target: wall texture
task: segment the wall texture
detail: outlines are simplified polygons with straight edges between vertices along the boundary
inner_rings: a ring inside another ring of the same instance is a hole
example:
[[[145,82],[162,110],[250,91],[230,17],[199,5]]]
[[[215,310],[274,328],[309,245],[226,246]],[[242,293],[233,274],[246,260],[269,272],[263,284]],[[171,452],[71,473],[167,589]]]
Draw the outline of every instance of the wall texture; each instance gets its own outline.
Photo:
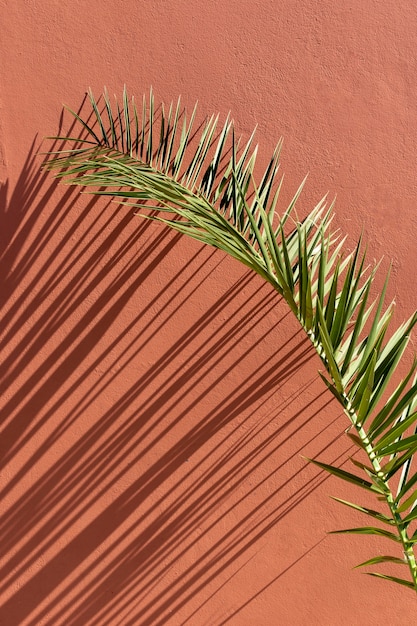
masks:
[[[414,1],[352,0],[347,2],[178,0],[68,1],[2,0],[0,50],[1,316],[0,625],[151,625],[232,626],[320,625],[363,626],[372,622],[392,626],[415,623],[416,604],[412,593],[352,571],[354,564],[386,549],[382,541],[327,536],[326,531],[364,522],[328,498],[329,493],[350,499],[349,489],[304,463],[302,455],[343,463],[352,451],[343,433],[347,423],[316,375],[319,363],[284,304],[259,279],[225,256],[132,216],[131,211],[56,184],[40,170],[40,152],[51,144],[41,138],[70,127],[62,103],[78,109],[89,86],[98,94],[104,85],[120,95],[124,84],[139,97],[152,85],[158,102],[182,97],[188,108],[198,99],[200,115],[232,112],[237,128],[247,137],[257,123],[261,157],[265,162],[281,134],[284,138],[285,200],[309,171],[309,180],[299,208],[305,212],[328,191],[337,197],[337,225],[354,241],[363,228],[372,256],[394,261],[390,297],[396,297],[398,322],[415,309],[416,153],[417,121],[417,7]]]

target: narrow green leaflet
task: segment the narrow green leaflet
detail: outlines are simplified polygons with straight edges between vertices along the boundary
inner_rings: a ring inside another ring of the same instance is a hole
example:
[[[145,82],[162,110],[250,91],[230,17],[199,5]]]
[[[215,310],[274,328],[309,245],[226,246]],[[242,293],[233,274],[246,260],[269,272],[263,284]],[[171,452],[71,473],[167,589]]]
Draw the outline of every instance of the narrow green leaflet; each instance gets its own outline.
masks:
[[[325,361],[328,366],[328,370],[334,382],[337,391],[341,394],[344,390],[341,375],[334,356],[334,351],[328,331],[326,323],[319,301],[317,304],[317,309],[319,316],[319,335],[321,342],[322,350],[325,356]]]
[[[368,415],[368,410],[371,399],[374,386],[374,377],[377,358],[377,352],[374,351],[370,360],[367,368],[362,378],[361,384],[356,395],[359,397],[359,404],[357,412],[358,424],[363,425]]]
[[[360,527],[349,529],[345,529],[333,531],[330,531],[329,534],[359,534],[383,536],[396,542],[401,542],[400,538],[396,535],[388,531],[375,527],[367,526],[365,527]]]
[[[392,556],[377,556],[361,563],[355,566],[355,569],[362,567],[383,563],[393,563],[401,565],[406,565],[406,560],[398,557]]]
[[[372,572],[366,574],[368,575],[386,580],[391,581],[404,586],[413,590],[415,590],[415,587],[413,582],[409,581],[396,577],[379,573],[377,573]]]
[[[413,435],[405,439],[401,439],[385,447],[381,447],[378,445],[375,449],[378,456],[384,456],[395,455],[405,450],[407,451],[417,449],[417,435]]]
[[[416,506],[403,520],[404,524],[408,524],[412,521],[416,519],[417,519],[417,508]]]
[[[395,525],[395,522],[393,518],[390,518],[383,514],[377,511],[346,501],[336,497],[331,498],[342,504],[352,508],[358,511],[366,514],[376,519],[389,525]]]
[[[398,444],[393,443],[405,433],[417,420],[417,412],[414,412],[403,420],[399,421],[379,440],[374,448],[375,453],[385,457],[388,454],[397,453],[401,449],[396,446],[401,446],[406,441],[413,441],[413,438],[407,440],[403,440],[401,445],[399,441]],[[395,446],[393,450],[388,449],[389,444],[393,444]],[[408,443],[406,445],[405,450],[408,446]]]
[[[414,506],[417,500],[417,490],[415,490],[411,495],[406,498],[397,509],[398,513],[402,513],[407,510],[411,507],[415,507]],[[417,473],[415,476],[417,482]],[[400,497],[397,497],[397,500],[400,500]]]
[[[317,466],[331,474],[336,476],[346,481],[354,484],[362,488],[369,490],[374,490],[374,486],[370,482],[351,473],[341,469],[328,464],[323,463],[313,459],[306,458],[307,461]]]
[[[407,406],[417,395],[417,383],[414,383],[410,390],[405,393],[407,386],[417,367],[417,361],[414,359],[413,363],[406,376],[396,388],[383,408],[374,417],[369,427],[369,436],[376,439],[383,431],[391,425]]]

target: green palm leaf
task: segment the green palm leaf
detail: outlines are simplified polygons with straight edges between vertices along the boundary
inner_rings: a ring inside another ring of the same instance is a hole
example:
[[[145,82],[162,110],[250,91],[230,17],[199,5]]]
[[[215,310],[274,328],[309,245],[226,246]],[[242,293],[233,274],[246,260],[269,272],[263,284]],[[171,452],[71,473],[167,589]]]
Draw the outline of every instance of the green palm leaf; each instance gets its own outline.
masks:
[[[319,467],[327,472],[355,485],[368,490],[373,490],[373,486],[371,482],[355,475],[351,473],[331,465],[318,461],[314,459],[310,459],[306,458],[306,460],[310,462]]]
[[[354,569],[361,567],[377,564],[384,563],[393,563],[402,565],[406,565],[406,561],[398,557],[392,556],[377,556],[359,564]]]
[[[399,537],[395,534],[383,529],[376,527],[368,526],[360,527],[348,529],[344,529],[332,531],[328,534],[349,534],[372,535],[381,536],[387,538],[396,542],[400,542]]]
[[[301,221],[294,210],[305,181],[278,216],[282,178],[277,180],[281,141],[258,179],[257,147],[253,145],[254,135],[245,143],[235,138],[234,126],[229,116],[220,128],[218,116],[213,116],[195,130],[196,107],[188,118],[180,102],[156,109],[152,92],[142,102],[141,118],[135,103],[124,90],[121,103],[112,104],[106,90],[101,101],[97,101],[89,91],[93,123],[70,110],[84,134],[81,138],[66,137],[71,148],[49,154],[46,166],[69,183],[85,187],[92,193],[113,196],[121,202],[135,205],[137,215],[158,221],[201,242],[219,248],[258,273],[282,295],[306,332],[323,363],[327,375],[320,374],[348,417],[353,432],[348,434],[366,457],[367,463],[352,459],[363,477],[315,460],[311,462],[329,473],[373,493],[388,506],[390,517],[371,509],[340,500],[344,504],[391,526],[392,532],[371,526],[336,532],[379,535],[390,538],[401,544],[412,578],[411,582],[380,574],[372,574],[417,590],[417,568],[412,547],[417,539],[408,535],[408,525],[417,518],[415,513],[417,473],[411,474],[411,462],[417,447],[417,382],[409,383],[417,368],[416,361],[386,401],[384,395],[401,361],[411,331],[417,322],[417,314],[389,335],[393,306],[384,306],[389,276],[374,304],[368,304],[377,267],[366,268],[360,240],[350,255],[343,254],[344,239],[331,229],[333,204],[327,207],[325,198]],[[395,557],[376,557],[360,565],[403,561]],[[401,468],[396,498],[388,482]]]
[[[339,498],[333,497],[331,498],[344,505],[354,509],[378,520],[389,525],[395,525],[395,521],[394,519],[383,514],[378,511],[373,510],[344,500]]]
[[[415,586],[412,582],[396,577],[379,573],[375,573],[373,572],[371,573],[367,573],[367,575],[380,578],[386,580],[391,581],[396,583],[407,587],[408,588],[415,590]]]

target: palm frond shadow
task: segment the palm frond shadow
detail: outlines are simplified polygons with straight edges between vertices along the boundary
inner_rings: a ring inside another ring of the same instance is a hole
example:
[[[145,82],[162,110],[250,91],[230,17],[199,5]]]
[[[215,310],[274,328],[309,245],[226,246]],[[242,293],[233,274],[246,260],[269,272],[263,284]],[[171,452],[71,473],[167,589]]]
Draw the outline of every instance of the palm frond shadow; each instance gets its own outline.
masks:
[[[225,260],[217,254],[192,245],[185,265],[173,265],[179,238],[167,229],[155,231],[149,222],[137,228],[136,218],[114,216],[107,206],[96,216],[96,199],[78,198],[68,189],[56,203],[50,201],[59,190],[43,176],[35,177],[32,152],[18,185],[5,208],[10,230],[2,258],[5,269],[2,337],[3,362],[1,383],[2,469],[8,480],[0,486],[5,512],[0,521],[2,593],[8,598],[0,608],[0,621],[38,623],[79,623],[81,613],[88,620],[108,619],[102,612],[133,609],[122,590],[129,588],[132,599],[154,588],[160,619],[169,601],[189,612],[188,579],[192,579],[198,601],[205,597],[205,585],[215,584],[259,544],[260,540],[316,487],[316,480],[300,492],[291,479],[308,472],[290,443],[296,434],[310,441],[310,422],[322,414],[326,400],[311,395],[311,407],[297,414],[293,404],[298,394],[287,384],[314,355],[308,343],[291,326],[281,298],[234,265],[227,267],[229,286],[210,299],[192,321],[181,317],[190,299],[200,298],[225,272]],[[141,364],[164,326],[172,330],[180,323],[181,333],[143,368]],[[178,556],[184,560],[183,575],[163,592],[157,580],[167,574]],[[116,336],[104,340],[108,329],[132,301],[140,304]],[[142,285],[152,282],[165,262],[169,286],[157,282],[146,301],[134,299]],[[258,376],[237,372],[255,352],[259,365]],[[338,435],[327,436],[327,425],[317,445],[340,450]],[[254,503],[245,513],[244,528],[233,520],[249,497]],[[278,453],[280,460],[273,477],[264,477],[265,466]],[[277,346],[272,340],[278,325],[288,336]],[[191,550],[202,552],[195,566],[186,563]],[[268,499],[262,493],[272,479],[278,486]],[[223,540],[216,535],[219,523],[229,528]],[[215,538],[214,548],[206,550],[205,543]],[[107,596],[108,585],[114,586],[114,595]],[[206,266],[205,279],[201,281],[201,266]],[[129,376],[132,367],[141,371]],[[235,310],[236,297],[242,306]],[[245,484],[255,480],[249,491]]]

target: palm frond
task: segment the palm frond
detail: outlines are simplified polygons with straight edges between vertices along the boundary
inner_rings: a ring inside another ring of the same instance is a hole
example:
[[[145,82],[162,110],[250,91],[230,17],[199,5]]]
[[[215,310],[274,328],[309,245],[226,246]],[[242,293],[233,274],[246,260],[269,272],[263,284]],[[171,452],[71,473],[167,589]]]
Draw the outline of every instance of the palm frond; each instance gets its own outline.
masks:
[[[417,517],[417,473],[411,474],[411,463],[417,448],[417,379],[410,383],[417,369],[416,360],[386,401],[385,393],[398,368],[417,318],[416,314],[392,333],[390,327],[394,305],[385,306],[388,275],[381,293],[374,303],[369,301],[377,266],[367,267],[361,239],[350,255],[343,252],[344,241],[332,227],[332,208],[324,197],[302,221],[296,215],[296,205],[304,183],[300,185],[291,202],[278,214],[282,179],[278,180],[280,141],[266,168],[258,178],[257,151],[253,133],[246,143],[236,138],[233,123],[228,116],[222,127],[217,116],[212,116],[196,129],[196,107],[188,118],[180,103],[156,108],[152,91],[147,100],[144,96],[140,115],[133,99],[124,91],[121,103],[113,104],[106,90],[100,102],[89,92],[94,122],[90,123],[71,111],[85,135],[81,139],[66,137],[71,148],[49,155],[46,166],[67,182],[87,188],[92,193],[113,196],[121,202],[135,205],[137,215],[159,221],[184,234],[226,252],[262,276],[285,299],[310,339],[322,361],[326,374],[321,376],[346,413],[353,431],[349,435],[367,459],[367,464],[351,459],[361,476],[313,459],[320,469],[376,495],[388,507],[388,515],[361,505],[338,501],[391,527],[390,531],[373,526],[362,527],[335,532],[377,535],[390,538],[401,545],[405,557],[376,557],[365,562],[361,566],[387,562],[408,564],[412,582],[391,576],[371,573],[417,590],[417,569],[413,549],[417,534],[410,535],[410,525]],[[396,497],[388,481],[401,470]]]

